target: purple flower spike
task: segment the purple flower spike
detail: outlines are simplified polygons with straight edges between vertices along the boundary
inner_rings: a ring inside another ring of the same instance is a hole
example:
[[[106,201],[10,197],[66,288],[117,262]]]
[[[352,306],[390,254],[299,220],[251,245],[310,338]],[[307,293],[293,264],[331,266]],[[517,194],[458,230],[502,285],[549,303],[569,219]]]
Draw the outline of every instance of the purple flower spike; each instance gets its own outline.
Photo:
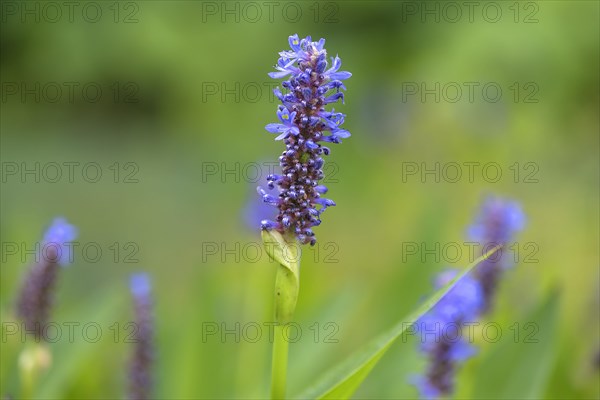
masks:
[[[503,244],[511,240],[514,234],[524,229],[526,219],[519,203],[502,198],[489,196],[485,199],[477,216],[473,225],[469,227],[468,232],[469,239],[481,243],[492,243]]]
[[[135,347],[131,358],[129,374],[129,398],[132,400],[145,400],[151,398],[152,378],[152,373],[151,369],[154,355],[153,344],[153,308],[151,292],[151,284],[149,276],[144,273],[135,273],[130,278],[130,289],[133,299],[135,314]]]
[[[42,246],[44,250],[42,257],[50,258],[48,253],[53,253],[57,260],[57,263],[62,266],[68,265],[73,259],[73,247],[66,244],[72,242],[78,237],[78,229],[67,222],[65,218],[60,217],[55,218],[44,234],[42,242]]]
[[[466,335],[460,334],[469,328],[465,324],[476,322],[483,304],[483,293],[478,281],[468,275],[462,278],[431,310],[417,321],[416,329],[420,334],[420,349],[428,358],[428,366],[424,375],[416,377],[412,381],[418,388],[422,398],[426,399],[437,398],[451,395],[453,391],[455,373],[459,363],[474,355],[476,351],[467,341]],[[457,270],[448,270],[439,275],[435,285],[438,289],[450,282],[457,274]]]
[[[70,261],[72,256],[69,252],[73,246],[66,247],[65,243],[74,241],[77,236],[77,229],[71,225],[63,218],[56,218],[43,235],[43,251],[38,256],[38,260],[28,273],[20,292],[16,303],[16,314],[23,322],[27,330],[35,332],[36,340],[44,339],[45,328],[48,323],[53,302],[53,293],[59,270],[59,265],[65,265]]]
[[[500,244],[504,245],[509,243],[514,237],[516,233],[525,227],[525,215],[517,202],[497,197],[487,197],[484,201],[473,225],[469,227],[468,232],[469,240],[479,243],[485,252],[493,247]],[[508,248],[504,247],[480,264],[475,271],[475,275],[482,285],[484,293],[484,310],[487,312],[491,310],[493,301],[503,270],[512,265],[510,252]]]
[[[274,221],[268,220],[262,221],[261,228],[268,230],[275,229],[282,233],[291,233],[303,244],[316,244],[316,239],[310,228],[321,224],[320,215],[328,207],[335,205],[333,201],[320,198],[320,195],[327,192],[327,187],[318,184],[324,175],[322,168],[324,163],[321,155],[329,155],[329,148],[323,146],[322,143],[339,143],[350,136],[349,131],[340,128],[345,118],[345,114],[325,110],[325,105],[345,99],[342,92],[345,88],[341,81],[352,77],[349,72],[339,70],[341,66],[341,59],[337,56],[331,59],[331,67],[328,68],[327,53],[324,48],[325,40],[321,39],[317,42],[313,42],[310,36],[302,39],[296,34],[289,37],[290,50],[282,51],[275,69],[269,76],[276,79],[289,77],[281,83],[286,93],[278,88],[274,90],[275,95],[281,102],[277,112],[280,123],[271,123],[266,126],[267,131],[278,134],[275,140],[283,140],[287,148],[279,158],[282,174],[268,181],[269,187],[279,186],[279,196],[275,198],[259,187],[258,191],[264,202],[275,206],[280,210]]]
[[[412,383],[417,387],[422,398],[428,399],[445,398],[452,396],[456,371],[460,364],[476,353],[475,348],[467,341],[462,333],[469,329],[466,325],[476,321],[485,313],[489,311],[502,271],[508,264],[503,253],[505,247],[501,249],[482,262],[474,269],[472,275],[466,275],[426,314],[417,322],[416,327],[421,334],[421,351],[427,355],[429,363],[425,374],[412,379]],[[478,242],[487,251],[500,244],[504,245],[511,240],[516,232],[523,229],[525,222],[525,216],[518,203],[495,197],[488,197],[484,202],[474,224],[468,230],[470,240]],[[449,270],[440,274],[436,280],[436,287],[441,288],[450,282],[456,275],[456,270]]]

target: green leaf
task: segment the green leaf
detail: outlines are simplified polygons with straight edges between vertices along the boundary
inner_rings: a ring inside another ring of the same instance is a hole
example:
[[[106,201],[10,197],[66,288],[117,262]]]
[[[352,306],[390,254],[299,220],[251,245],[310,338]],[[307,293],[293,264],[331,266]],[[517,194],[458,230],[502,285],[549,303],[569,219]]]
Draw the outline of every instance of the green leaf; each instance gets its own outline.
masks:
[[[294,238],[286,238],[276,231],[267,231],[263,230],[262,235],[263,241],[267,252],[271,258],[279,264],[276,276],[275,289],[275,321],[284,324],[292,321],[293,316],[296,306],[299,290],[299,275],[301,252],[300,245],[296,242]]]
[[[292,236],[285,237],[276,231],[266,231],[262,230],[262,237],[267,252],[272,259],[278,262],[275,284],[275,320],[278,324],[275,328],[275,338],[273,343],[272,370],[271,398],[276,399],[285,398],[287,377],[288,341],[284,338],[282,329],[284,325],[292,321],[295,310],[299,292],[299,275],[301,251],[300,246]]]
[[[557,294],[553,292],[545,303],[525,320],[504,331],[500,341],[490,344],[491,350],[481,362],[477,369],[474,391],[471,397],[479,399],[538,399],[543,397],[552,369],[555,358],[557,324],[558,298]]]
[[[299,244],[291,237],[285,237],[280,233],[274,230],[269,231],[263,230],[261,234],[268,255],[275,261],[287,268],[297,276],[298,276],[301,256],[301,249]]]
[[[318,383],[297,397],[300,398],[337,399],[346,399],[350,398],[384,354],[397,339],[423,315],[429,311],[455,285],[457,281],[470,272],[474,267],[497,251],[501,246],[497,246],[475,261],[446,286],[435,293],[414,312],[402,319],[394,326],[330,372]]]

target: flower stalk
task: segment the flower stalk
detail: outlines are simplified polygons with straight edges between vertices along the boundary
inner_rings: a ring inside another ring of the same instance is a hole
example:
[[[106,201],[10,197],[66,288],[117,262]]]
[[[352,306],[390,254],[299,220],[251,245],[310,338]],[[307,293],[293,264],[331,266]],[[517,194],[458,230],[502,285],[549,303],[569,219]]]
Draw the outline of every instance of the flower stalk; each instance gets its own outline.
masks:
[[[144,273],[136,273],[131,276],[130,281],[130,289],[133,299],[135,315],[136,332],[135,333],[135,345],[131,358],[129,370],[129,399],[134,400],[145,400],[150,398],[152,393],[152,367],[154,355],[154,333],[153,302],[151,292],[151,286],[150,277]]]
[[[324,177],[323,169],[324,161],[322,156],[330,154],[330,149],[323,144],[341,143],[342,139],[350,137],[350,133],[341,127],[345,118],[345,114],[325,109],[326,105],[345,99],[341,91],[346,89],[342,81],[352,76],[349,72],[339,70],[342,62],[339,57],[332,58],[329,68],[324,38],[314,43],[310,37],[300,39],[297,34],[288,38],[290,50],[282,51],[274,72],[268,74],[273,79],[287,78],[282,83],[283,91],[279,88],[274,89],[274,94],[281,102],[277,111],[279,122],[266,125],[265,130],[278,136],[274,139],[283,141],[285,148],[279,159],[282,174],[272,174],[267,177],[267,190],[257,187],[258,192],[264,203],[277,207],[278,213],[274,220],[261,220],[262,236],[268,255],[278,263],[275,281],[274,306],[275,327],[273,349],[271,395],[273,399],[284,399],[286,394],[286,381],[288,357],[288,341],[285,335],[286,324],[292,322],[299,292],[300,245],[317,243],[312,228],[321,224],[321,215],[328,207],[335,206],[335,201],[321,197],[327,192],[327,188],[318,182]],[[276,193],[270,193],[276,188]]]
[[[41,374],[51,366],[52,358],[50,350],[46,342],[47,328],[49,324],[54,298],[54,293],[61,267],[66,267],[73,259],[71,243],[76,238],[78,233],[77,228],[70,224],[63,218],[55,218],[44,234],[40,248],[36,255],[36,262],[29,270],[16,300],[16,316],[21,320],[26,331],[34,333],[34,342],[27,342],[20,354],[18,364],[21,381],[21,398],[32,398],[35,394],[37,383]]]
[[[504,246],[511,241],[518,232],[524,229],[526,217],[519,203],[502,197],[488,196],[483,202],[474,222],[468,229],[468,237],[470,241],[480,243],[485,249],[500,245]],[[505,270],[511,268],[512,262],[506,251],[501,251],[486,260],[474,272],[483,289],[483,297],[482,314],[489,314],[492,310],[498,288]]]
[[[276,324],[274,330],[274,336],[272,362],[272,375],[271,398],[274,399],[285,399],[286,392],[287,378],[288,350],[289,344],[284,335],[284,326],[280,324]]]
[[[278,263],[275,280],[274,301],[274,317],[276,325],[274,329],[272,363],[272,376],[271,399],[284,399],[286,394],[288,351],[289,344],[284,332],[286,324],[293,320],[299,292],[299,275],[301,250],[294,237],[285,237],[276,231],[268,231],[264,230],[261,235],[267,252],[271,258]]]
[[[20,354],[18,363],[21,381],[21,398],[27,399],[32,398],[35,394],[37,383],[40,377],[52,364],[52,356],[50,350],[45,342],[28,343]]]

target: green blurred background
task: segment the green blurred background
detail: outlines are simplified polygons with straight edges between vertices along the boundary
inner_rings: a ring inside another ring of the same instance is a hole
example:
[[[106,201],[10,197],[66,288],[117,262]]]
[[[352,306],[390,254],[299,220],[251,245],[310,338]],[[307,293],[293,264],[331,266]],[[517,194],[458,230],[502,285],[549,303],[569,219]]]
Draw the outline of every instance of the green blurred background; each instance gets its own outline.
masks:
[[[126,279],[132,271],[145,270],[153,276],[156,304],[156,397],[161,398],[262,398],[268,394],[270,358],[267,321],[271,321],[274,266],[264,253],[256,255],[259,231],[244,224],[244,210],[255,195],[249,163],[275,161],[282,148],[263,127],[276,119],[268,75],[291,34],[326,38],[329,55],[340,54],[344,69],[352,72],[344,105],[336,105],[353,136],[331,150],[330,197],[337,202],[316,231],[320,243],[303,258],[297,320],[304,332],[290,353],[290,395],[298,394],[332,365],[415,308],[432,289],[431,278],[450,262],[445,257],[406,255],[406,244],[464,243],[466,230],[486,192],[520,200],[529,220],[519,237],[520,262],[504,277],[492,321],[502,327],[503,337],[497,344],[478,339],[479,353],[458,373],[457,396],[465,398],[598,398],[599,309],[598,31],[599,3],[591,1],[477,2],[471,18],[460,1],[461,16],[444,2],[274,2],[272,13],[266,3],[171,1],[77,3],[72,10],[58,2],[60,13],[44,2],[2,2],[1,39],[1,156],[3,168],[1,199],[2,260],[0,305],[3,323],[14,321],[13,303],[32,256],[21,261],[22,250],[34,245],[51,219],[61,214],[80,229],[79,243],[97,243],[103,252],[99,259],[76,252],[74,264],[61,272],[53,318],[56,322],[98,323],[104,331],[98,343],[88,343],[77,327],[73,344],[64,336],[51,346],[54,363],[38,384],[38,398],[123,398],[125,391],[128,352],[123,325],[133,317]],[[425,367],[413,337],[394,346],[356,394],[356,398],[415,398],[417,393],[407,380]],[[402,176],[407,165],[431,167],[465,162],[498,163],[503,175],[493,183],[476,168],[472,183],[464,176],[456,182],[431,175]],[[18,395],[17,358],[23,344],[3,327],[0,394]],[[536,322],[538,343],[513,343],[513,323]],[[103,175],[96,184],[85,181],[81,169],[86,163],[97,163]],[[409,94],[409,88],[425,83],[431,89],[440,81],[439,103],[433,95]],[[487,82],[502,89],[502,97],[494,103],[480,91]],[[202,336],[212,324],[241,334],[237,344],[235,334]],[[524,262],[528,242],[538,247],[532,262]],[[20,175],[22,167],[34,168],[38,162],[41,176]],[[79,162],[70,183],[64,162]],[[52,163],[63,165],[62,177],[55,183]],[[261,339],[252,344],[254,324],[263,326]],[[18,243],[18,255],[6,253],[5,243]],[[464,82],[477,82],[472,102]],[[453,264],[464,267],[469,261],[466,253]],[[464,91],[454,102],[456,84]],[[335,330],[333,344],[323,338]],[[525,177],[535,169],[533,182]],[[7,172],[17,164],[16,176]]]

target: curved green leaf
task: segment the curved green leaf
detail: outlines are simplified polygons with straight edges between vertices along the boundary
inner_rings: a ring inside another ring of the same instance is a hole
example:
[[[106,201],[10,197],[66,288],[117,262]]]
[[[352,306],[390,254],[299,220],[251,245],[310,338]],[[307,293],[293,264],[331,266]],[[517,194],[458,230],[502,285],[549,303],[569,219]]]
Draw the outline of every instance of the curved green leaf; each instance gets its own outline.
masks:
[[[299,291],[299,275],[301,251],[299,244],[293,238],[287,239],[276,231],[269,231],[263,230],[262,235],[263,241],[267,252],[271,258],[279,264],[276,276],[275,287],[275,320],[282,325],[291,321],[295,310]]]
[[[350,398],[391,345],[416,322],[419,318],[430,310],[456,283],[460,279],[467,274],[478,264],[489,257],[501,247],[497,246],[476,260],[459,275],[447,285],[436,292],[415,311],[399,321],[396,325],[370,343],[364,348],[352,356],[329,373],[317,384],[301,394],[298,398],[339,399],[346,399]]]
[[[299,274],[301,250],[299,245],[293,237],[285,237],[276,231],[262,231],[262,237],[266,250],[270,257],[278,263],[275,284],[275,320],[278,324],[275,328],[275,338],[273,344],[272,369],[271,398],[276,399],[285,398],[287,376],[288,342],[284,337],[282,330],[284,325],[292,321],[295,310],[299,292]]]

